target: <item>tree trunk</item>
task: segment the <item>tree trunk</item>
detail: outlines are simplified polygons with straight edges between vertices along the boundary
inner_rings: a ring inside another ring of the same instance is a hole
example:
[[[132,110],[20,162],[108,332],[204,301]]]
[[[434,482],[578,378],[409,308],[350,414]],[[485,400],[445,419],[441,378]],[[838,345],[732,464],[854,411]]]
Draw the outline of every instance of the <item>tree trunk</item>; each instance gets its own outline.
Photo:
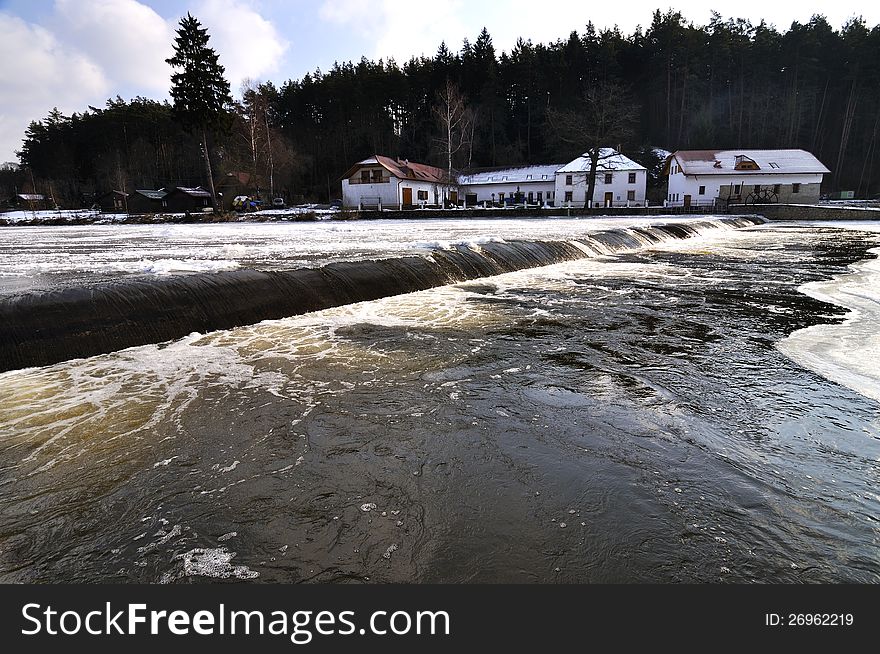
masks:
[[[203,152],[205,165],[205,172],[207,177],[212,208],[216,210],[217,206],[215,190],[208,146],[206,129],[203,127],[201,131]]]
[[[844,166],[845,154],[850,136],[857,103],[858,68],[856,68],[851,87],[844,115],[843,125],[837,160],[834,172],[834,188],[840,191],[841,183],[841,172]]]
[[[267,145],[270,192],[270,200],[274,200],[275,195],[274,180],[274,160],[272,152],[272,145],[269,125],[268,120],[268,110],[264,114],[265,122]]]
[[[591,162],[590,163],[590,170],[588,175],[587,192],[585,198],[584,208],[588,208],[590,205],[590,201],[593,199],[594,195],[596,180],[599,155],[599,150],[594,148],[590,155]]]
[[[450,106],[451,100],[447,100],[446,115],[447,141],[446,140],[447,150],[447,181],[451,180],[452,164],[452,158],[453,154],[452,149],[452,124],[453,120],[451,108]]]
[[[830,79],[829,77],[826,81],[823,92],[822,98],[815,125],[811,147],[813,152],[817,152],[817,146],[821,127],[824,115],[824,112],[826,104],[826,100]]]
[[[878,111],[869,143],[865,155],[859,179],[857,190],[857,197],[862,197],[861,191],[863,179],[866,182],[864,198],[868,198],[870,189],[871,173],[869,167],[869,162],[873,164],[873,159],[878,130],[880,126],[880,111]],[[866,171],[868,171],[868,175],[866,179]]]

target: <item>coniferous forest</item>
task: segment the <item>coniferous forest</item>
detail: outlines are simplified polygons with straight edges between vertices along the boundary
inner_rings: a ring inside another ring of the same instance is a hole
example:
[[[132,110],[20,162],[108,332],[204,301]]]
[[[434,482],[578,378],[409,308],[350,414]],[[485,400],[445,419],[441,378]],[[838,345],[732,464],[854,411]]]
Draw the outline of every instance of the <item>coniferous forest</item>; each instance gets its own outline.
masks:
[[[853,190],[858,198],[880,195],[880,26],[870,27],[857,19],[837,28],[818,15],[805,24],[794,23],[785,30],[716,15],[705,27],[689,23],[676,11],[655,12],[646,26],[630,34],[586,26],[554,44],[537,44],[520,40],[510,52],[498,52],[487,29],[459,46],[440,44],[435,55],[402,62],[363,59],[278,84],[245,80],[221,124],[209,135],[215,179],[230,172],[245,172],[268,192],[296,201],[338,197],[340,176],[355,162],[375,152],[447,167],[435,111],[442,90],[451,80],[469,110],[467,146],[456,150],[454,165],[460,169],[533,163],[564,163],[586,149],[558,136],[550,119],[556,111],[578,112],[589,90],[611,84],[625,90],[634,127],[624,143],[611,143],[651,168],[651,149],[801,148],[814,152],[831,171],[824,191]],[[201,138],[178,123],[169,103],[140,98],[127,101],[117,98],[66,117],[56,110],[29,125],[19,154],[21,169],[0,171],[0,192],[49,192],[63,206],[84,206],[93,195],[109,190],[204,185]]]

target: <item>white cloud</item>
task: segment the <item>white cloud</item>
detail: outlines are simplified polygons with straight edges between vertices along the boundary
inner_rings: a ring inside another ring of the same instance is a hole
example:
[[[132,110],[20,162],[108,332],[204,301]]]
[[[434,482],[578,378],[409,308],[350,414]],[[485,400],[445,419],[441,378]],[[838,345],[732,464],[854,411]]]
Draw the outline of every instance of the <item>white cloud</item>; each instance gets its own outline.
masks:
[[[289,44],[279,33],[273,24],[261,16],[251,3],[241,0],[202,0],[196,6],[192,13],[208,29],[211,39],[209,43],[219,54],[219,60],[226,70],[226,75],[235,93],[244,78],[257,79],[278,71],[283,56]]]
[[[173,27],[151,8],[135,0],[57,0],[55,6],[58,37],[92,59],[117,86],[136,86],[141,92],[166,94],[169,87],[171,70],[164,60],[172,55]]]
[[[373,45],[372,52],[363,53],[373,59],[394,57],[398,62],[403,62],[414,56],[424,55],[433,56],[443,40],[452,51],[458,50],[463,38],[469,35],[470,28],[463,22],[463,10],[465,3],[461,0],[450,0],[446,2],[414,3],[403,5],[394,0],[375,0],[368,2],[357,0],[325,0],[321,7],[319,14],[322,19],[354,31]]]
[[[26,128],[30,121],[44,117],[55,105],[64,113],[83,110],[87,104],[107,95],[110,84],[103,70],[86,56],[62,43],[48,30],[0,11],[0,77],[0,143],[0,161],[14,160],[13,151],[19,149]]]

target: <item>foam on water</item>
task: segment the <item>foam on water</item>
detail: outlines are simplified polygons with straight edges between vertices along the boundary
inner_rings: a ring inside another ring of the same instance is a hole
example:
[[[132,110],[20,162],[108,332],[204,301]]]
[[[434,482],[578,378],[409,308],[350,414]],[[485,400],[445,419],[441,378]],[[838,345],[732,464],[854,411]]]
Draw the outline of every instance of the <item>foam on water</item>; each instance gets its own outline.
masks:
[[[232,565],[232,560],[237,554],[228,550],[224,547],[214,549],[202,548],[195,548],[175,558],[180,558],[183,562],[183,576],[201,576],[218,579],[236,578],[241,579],[256,579],[260,574],[243,565]]]
[[[851,272],[837,276],[828,281],[812,282],[798,287],[801,292],[818,300],[846,308],[849,312],[841,324],[817,325],[796,331],[778,344],[780,350],[799,364],[827,378],[880,402],[880,257],[858,262],[850,267]],[[880,256],[880,247],[870,251]]]
[[[150,273],[158,275],[164,275],[183,272],[213,272],[227,270],[233,270],[239,268],[239,263],[231,260],[163,259],[153,261],[144,259],[129,267],[120,266],[120,270],[127,272],[131,271],[135,272]]]

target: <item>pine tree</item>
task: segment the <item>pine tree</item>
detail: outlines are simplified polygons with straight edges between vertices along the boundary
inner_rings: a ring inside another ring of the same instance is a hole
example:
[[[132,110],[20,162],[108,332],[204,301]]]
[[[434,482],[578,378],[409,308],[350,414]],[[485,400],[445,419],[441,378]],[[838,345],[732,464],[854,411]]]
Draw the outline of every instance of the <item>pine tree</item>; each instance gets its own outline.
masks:
[[[218,128],[225,114],[225,107],[232,102],[229,82],[224,78],[225,68],[218,63],[218,54],[208,46],[209,36],[206,28],[202,28],[198,20],[188,13],[180,20],[174,47],[175,55],[165,61],[176,69],[182,69],[171,76],[172,87],[170,93],[173,99],[175,116],[200,138],[212,205],[217,206],[207,138],[208,131]]]

